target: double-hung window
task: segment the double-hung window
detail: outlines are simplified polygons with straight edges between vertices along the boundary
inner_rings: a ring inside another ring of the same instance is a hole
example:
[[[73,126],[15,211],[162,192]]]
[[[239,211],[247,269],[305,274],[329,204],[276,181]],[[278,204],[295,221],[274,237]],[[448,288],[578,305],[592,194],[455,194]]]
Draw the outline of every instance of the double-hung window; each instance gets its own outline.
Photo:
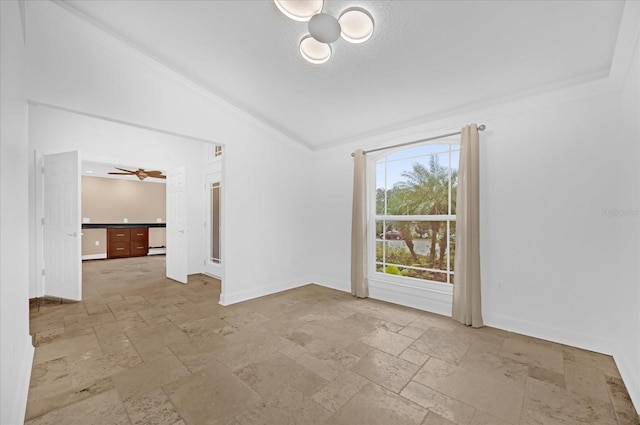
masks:
[[[456,221],[455,209],[459,156],[459,145],[454,143],[438,143],[400,151],[380,158],[376,161],[375,185],[376,191],[372,232],[375,239],[375,272],[382,274],[381,278],[391,275],[402,278],[411,279],[415,282],[427,281],[454,284],[455,227]]]

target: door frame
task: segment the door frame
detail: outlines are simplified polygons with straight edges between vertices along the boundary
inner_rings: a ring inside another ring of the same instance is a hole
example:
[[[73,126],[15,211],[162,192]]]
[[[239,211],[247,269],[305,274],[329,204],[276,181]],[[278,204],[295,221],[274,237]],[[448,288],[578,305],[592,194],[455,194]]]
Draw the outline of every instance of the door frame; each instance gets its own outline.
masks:
[[[205,204],[205,229],[206,237],[204,238],[204,247],[203,252],[205,256],[204,261],[204,273],[210,276],[223,280],[224,278],[224,262],[225,258],[224,243],[224,221],[225,217],[224,212],[224,198],[225,188],[222,169],[209,172],[209,168],[205,175],[204,196],[207,201]],[[211,185],[215,183],[220,183],[220,231],[219,235],[220,247],[220,263],[211,262],[212,234],[212,214]]]
[[[202,241],[203,247],[203,273],[218,279],[221,281],[221,299],[225,291],[225,274],[226,252],[225,248],[226,228],[226,171],[225,166],[227,151],[227,145],[212,142],[206,146],[206,158],[204,166],[204,180],[202,196],[206,200],[204,204],[204,213],[205,219],[204,224],[205,236]],[[211,183],[220,182],[220,232],[219,236],[220,240],[220,263],[215,263],[210,260],[210,255],[212,243],[211,227]],[[216,156],[216,146],[221,148],[221,155]]]

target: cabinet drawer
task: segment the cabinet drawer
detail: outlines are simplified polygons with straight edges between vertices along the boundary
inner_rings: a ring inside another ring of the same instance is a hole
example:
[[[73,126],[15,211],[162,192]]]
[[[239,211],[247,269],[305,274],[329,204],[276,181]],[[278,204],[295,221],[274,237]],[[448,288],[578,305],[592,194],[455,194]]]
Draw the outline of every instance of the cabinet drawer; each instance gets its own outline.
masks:
[[[130,255],[130,247],[131,243],[127,241],[128,242],[110,242],[108,248],[108,257],[125,257]]]
[[[142,241],[146,242],[148,239],[148,229],[146,228],[131,228],[130,231],[130,239],[132,242],[135,241]]]
[[[115,228],[111,229],[108,229],[108,243],[130,241],[130,229],[126,228]]]
[[[130,256],[146,256],[148,253],[148,245],[146,242],[136,241],[134,242],[130,242]]]

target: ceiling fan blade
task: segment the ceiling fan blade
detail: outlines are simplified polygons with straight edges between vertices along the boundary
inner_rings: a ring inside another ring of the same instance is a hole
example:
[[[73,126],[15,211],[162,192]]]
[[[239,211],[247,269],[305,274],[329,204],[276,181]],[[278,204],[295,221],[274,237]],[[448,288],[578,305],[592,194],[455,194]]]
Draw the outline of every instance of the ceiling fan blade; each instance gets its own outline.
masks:
[[[156,170],[152,170],[148,171],[141,168],[139,168],[135,171],[117,167],[113,167],[122,172],[110,172],[107,174],[116,175],[134,175],[141,180],[143,180],[148,177],[166,179],[166,176],[162,175],[162,171]]]

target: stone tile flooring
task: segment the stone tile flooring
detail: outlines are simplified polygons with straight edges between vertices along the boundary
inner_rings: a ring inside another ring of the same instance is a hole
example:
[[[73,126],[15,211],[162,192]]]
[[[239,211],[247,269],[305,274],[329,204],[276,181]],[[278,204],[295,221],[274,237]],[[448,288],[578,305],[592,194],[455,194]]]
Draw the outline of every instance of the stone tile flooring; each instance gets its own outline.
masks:
[[[188,286],[164,278],[164,256],[84,262],[84,302],[69,304],[39,301],[31,305],[31,331],[36,348],[26,416],[28,424],[124,424],[201,425],[288,424],[477,425],[558,424],[639,425],[640,421],[611,357],[491,328],[469,329],[448,318],[370,299],[361,300],[344,293],[312,285],[226,307],[219,306],[220,281],[199,275],[190,277]]]

